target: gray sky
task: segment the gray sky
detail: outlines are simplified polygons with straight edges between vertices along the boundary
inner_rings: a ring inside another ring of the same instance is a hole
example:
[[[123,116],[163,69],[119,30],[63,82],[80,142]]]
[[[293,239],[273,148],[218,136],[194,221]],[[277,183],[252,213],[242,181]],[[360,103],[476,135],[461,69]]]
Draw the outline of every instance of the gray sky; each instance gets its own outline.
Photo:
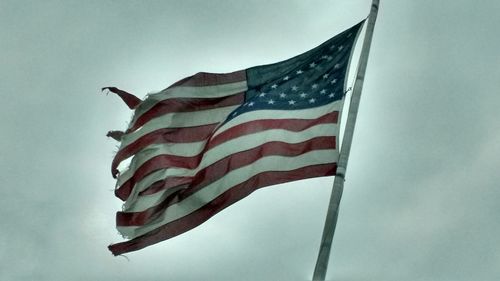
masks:
[[[118,86],[141,97],[198,71],[227,72],[288,58],[311,48],[363,19],[369,11],[371,0],[299,1],[160,1],[144,4],[137,1],[9,1],[0,1],[0,92],[3,108],[0,112],[0,213],[0,280],[308,280],[312,275],[333,178],[314,179],[262,189],[220,213],[203,225],[178,237],[127,255],[130,260],[109,254],[106,245],[123,240],[114,228],[114,213],[122,207],[113,194],[114,183],[109,168],[117,143],[104,137],[108,130],[125,128],[131,113],[117,97],[102,95],[99,89],[104,86]],[[466,1],[462,0],[382,0],[380,8],[347,175],[347,179],[327,279],[340,281],[375,280],[500,280],[500,172],[500,95],[500,38],[498,34],[500,2],[495,0]]]

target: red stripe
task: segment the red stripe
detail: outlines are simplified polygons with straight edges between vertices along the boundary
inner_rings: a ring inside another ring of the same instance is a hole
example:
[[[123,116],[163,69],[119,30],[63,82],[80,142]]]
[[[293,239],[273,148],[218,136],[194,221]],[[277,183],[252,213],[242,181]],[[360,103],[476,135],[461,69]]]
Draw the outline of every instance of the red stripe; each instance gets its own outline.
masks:
[[[202,155],[209,149],[229,140],[245,135],[271,129],[283,129],[295,132],[304,130],[319,124],[334,123],[338,123],[338,112],[336,111],[324,115],[316,119],[268,119],[252,121],[233,127],[211,139],[202,152],[193,160],[190,160],[185,164],[191,166],[195,163],[199,163],[200,159],[200,155]],[[156,170],[164,168],[171,167],[166,165],[168,162],[164,161],[165,165],[155,164],[153,159],[146,161],[142,166],[137,169],[132,178],[128,180],[124,183],[115,191],[115,195],[122,200],[126,200],[132,190],[134,184],[142,179],[148,174]],[[116,166],[126,158],[115,160],[119,157],[118,153],[113,162],[113,165],[117,160]],[[167,187],[171,187],[171,184],[166,184]],[[146,168],[142,168],[145,164]],[[170,156],[164,156],[168,158]]]
[[[190,112],[228,106],[241,104],[244,100],[244,92],[226,97],[214,98],[177,98],[164,100],[158,103],[149,110],[141,115],[128,131],[134,131],[152,119],[168,113],[177,112]]]
[[[176,236],[190,230],[206,221],[217,213],[234,203],[247,196],[259,188],[271,185],[308,178],[334,175],[336,170],[336,163],[330,164],[317,165],[305,167],[291,171],[283,172],[264,172],[257,175],[242,183],[235,186],[201,208],[184,217],[164,225],[143,235],[131,240],[111,245],[108,248],[115,256],[129,252],[135,251],[151,245]]]
[[[338,122],[338,111],[333,111],[335,112],[328,113],[316,119],[264,119],[252,121],[237,125],[219,134],[210,140],[207,150],[229,140],[245,135],[272,129],[284,129],[290,131],[296,132],[304,130],[318,124],[332,123],[335,124]]]
[[[165,211],[165,209],[173,204],[178,203],[233,170],[249,165],[262,158],[268,156],[277,155],[291,157],[297,156],[314,150],[331,149],[335,149],[335,137],[318,137],[301,143],[292,144],[281,142],[269,142],[255,148],[230,155],[200,171],[193,177],[193,180],[186,189],[172,197],[167,198],[159,204],[141,212],[118,212],[116,217],[117,225],[122,226],[138,226],[146,224]]]
[[[120,186],[119,188],[115,189],[115,196],[124,201],[127,199],[131,192],[134,185],[149,174],[157,170],[172,167],[191,169],[197,168],[202,158],[202,154],[199,155],[191,157],[186,157],[171,155],[160,155],[152,158],[145,162],[137,169],[133,176]],[[178,182],[185,183],[190,182],[189,178],[183,177],[174,177],[167,183],[163,183],[161,184],[157,182],[150,186],[151,189],[162,190],[179,185]]]
[[[190,183],[192,181],[192,177],[170,177],[166,180],[161,180],[154,183],[146,189],[140,192],[139,191],[139,195],[144,195],[153,194],[160,191],[176,187]],[[124,201],[129,197],[132,191],[133,185],[127,182],[127,184],[122,185],[119,189],[115,189],[115,196]]]
[[[141,137],[132,143],[118,151],[118,152],[114,158],[111,166],[112,174],[115,178],[118,173],[117,166],[124,160],[140,151],[142,149],[149,145],[159,143],[169,143],[196,142],[206,140],[212,133],[219,123],[210,124],[201,126],[178,128],[167,128],[156,130]]]
[[[150,195],[163,190],[170,188],[177,187],[181,185],[185,185],[191,182],[192,181],[192,177],[170,177],[166,180],[160,180],[156,182],[143,191],[139,192],[139,196],[148,195]]]
[[[130,109],[133,109],[137,107],[142,101],[142,100],[131,94],[115,87],[106,87],[102,88],[102,91],[106,90],[106,89],[118,95],[127,105]]]
[[[246,70],[242,70],[229,73],[215,73],[199,72],[192,76],[182,79],[167,88],[172,88],[178,86],[192,86],[196,87],[211,86],[239,82],[246,80]]]
[[[124,201],[128,198],[133,187],[137,182],[152,172],[157,170],[166,168],[170,167],[174,167],[190,169],[194,169],[198,166],[201,159],[202,155],[199,155],[191,157],[186,157],[171,155],[161,155],[154,157],[144,163],[136,172],[132,177],[119,187],[120,188],[115,189],[115,196],[116,196]],[[174,183],[169,183],[168,185],[162,184],[162,189],[176,186],[178,185],[171,185]],[[176,177],[173,182],[178,182],[180,177]],[[156,183],[150,187],[154,188],[160,184]]]

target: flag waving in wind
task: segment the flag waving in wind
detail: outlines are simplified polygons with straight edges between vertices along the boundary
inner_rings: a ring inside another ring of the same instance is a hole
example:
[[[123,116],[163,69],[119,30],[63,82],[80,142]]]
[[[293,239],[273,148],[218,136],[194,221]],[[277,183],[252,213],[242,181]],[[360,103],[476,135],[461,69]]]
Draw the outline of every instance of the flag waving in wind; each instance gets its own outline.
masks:
[[[199,73],[181,80],[161,92],[148,95],[143,101],[128,93],[115,88],[107,88],[121,97],[135,111],[126,132],[111,132],[107,134],[121,141],[120,148],[112,163],[112,175],[117,178],[116,196],[124,201],[123,210],[117,213],[116,220],[117,228],[122,235],[130,240],[108,246],[115,255],[137,250],[178,235],[199,225],[220,211],[261,187],[308,178],[335,175],[338,156],[338,137],[341,113],[346,89],[346,77],[355,43],[363,23],[363,21],[308,52],[282,62],[247,69],[225,74]],[[119,171],[118,166],[127,159],[131,159],[127,168]]]

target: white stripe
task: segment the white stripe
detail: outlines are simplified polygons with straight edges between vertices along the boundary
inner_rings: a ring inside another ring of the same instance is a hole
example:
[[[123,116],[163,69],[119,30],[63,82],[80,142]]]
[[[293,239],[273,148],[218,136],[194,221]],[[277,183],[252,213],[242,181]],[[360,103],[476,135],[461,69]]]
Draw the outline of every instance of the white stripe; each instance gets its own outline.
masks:
[[[343,106],[343,99],[321,106],[312,108],[296,110],[266,110],[252,111],[239,115],[222,126],[217,129],[213,136],[214,137],[227,130],[240,124],[252,121],[266,119],[315,119],[320,117],[328,113],[335,111],[341,111]]]
[[[147,95],[146,99],[136,108],[133,119],[130,123],[129,128],[132,127],[140,116],[151,109],[155,105],[161,101],[176,98],[216,98],[228,96],[243,92],[248,89],[246,80],[238,82],[209,86],[198,87],[188,86],[178,86],[160,91],[160,92]]]
[[[254,176],[260,173],[268,171],[288,171],[312,165],[325,164],[334,162],[338,157],[338,150],[319,150],[309,152],[296,157],[272,156],[263,158],[251,165],[247,166],[231,171],[225,176],[202,189],[182,201],[171,206],[153,223],[139,227],[133,226],[121,227],[117,227],[120,233],[126,237],[130,238],[134,238],[157,228],[165,224],[183,217],[195,211],[236,185],[241,183]]]
[[[116,187],[120,186],[133,176],[137,169],[143,165],[144,163],[153,158],[162,155],[168,155],[186,157],[190,157],[198,155],[205,147],[206,141],[199,141],[201,142],[183,143],[165,143],[153,144],[146,147],[134,155],[128,168],[123,172],[121,172],[117,178]]]
[[[220,97],[229,96],[233,94],[245,91],[248,89],[247,84],[247,80],[243,81],[209,86],[177,86],[172,88],[166,89],[158,93],[148,95],[148,97],[158,101],[174,98],[215,98]]]
[[[221,122],[226,119],[229,114],[239,106],[231,106],[192,112],[179,112],[167,114],[153,119],[148,122],[142,127],[136,131],[123,135],[120,149],[124,148],[146,134],[165,128],[170,128],[191,127],[217,123]]]
[[[339,124],[319,124],[298,132],[293,132],[282,129],[276,129],[268,130],[262,133],[258,133],[246,135],[233,139],[221,145],[215,147],[205,152],[202,160],[197,168],[193,169],[169,168],[156,171],[145,177],[135,185],[127,201],[124,203],[123,210],[133,212],[142,211],[161,202],[162,198],[162,191],[151,195],[138,196],[138,193],[145,189],[155,182],[161,180],[174,176],[194,176],[198,171],[207,167],[224,158],[229,155],[254,148],[271,141],[279,141],[292,144],[303,142],[315,137],[326,136],[333,136],[338,135]]]

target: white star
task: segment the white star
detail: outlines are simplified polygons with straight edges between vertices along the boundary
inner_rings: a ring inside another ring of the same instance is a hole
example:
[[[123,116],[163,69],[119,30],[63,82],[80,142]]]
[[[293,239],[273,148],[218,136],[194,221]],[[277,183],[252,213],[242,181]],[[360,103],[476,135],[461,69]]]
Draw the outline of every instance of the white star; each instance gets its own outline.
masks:
[[[300,94],[301,99],[302,98],[306,98],[307,96],[307,94],[303,92]]]
[[[337,79],[334,79],[329,83],[334,84],[337,82]]]
[[[234,111],[232,115],[235,116],[239,113],[235,111],[235,113]]]
[[[288,75],[284,77],[283,80],[285,81],[289,80],[290,77]]]
[[[284,93],[280,93],[279,97],[281,98],[285,98],[286,96],[286,94]]]
[[[335,69],[339,69],[341,66],[341,64],[335,64],[334,67]]]
[[[330,47],[331,50],[335,48],[337,46],[333,45]]]
[[[314,84],[311,86],[313,90],[314,89],[315,89],[319,86],[316,84]]]
[[[324,89],[323,88],[320,92],[320,94],[326,94],[327,91]]]
[[[273,84],[271,87],[273,89],[275,89],[279,86],[277,84]]]
[[[294,85],[294,87],[293,85],[291,89],[293,90],[291,91],[297,91],[298,89],[298,87]]]
[[[332,93],[328,95],[331,99],[332,98],[336,95],[333,93]]]
[[[299,75],[303,73],[303,71],[301,70],[299,70],[295,72],[297,73],[295,74]]]
[[[259,97],[265,97],[266,95],[267,94],[263,92],[259,94]]]
[[[332,56],[328,56],[327,59],[329,61],[330,61],[334,58]]]
[[[326,55],[324,55],[320,58],[325,59],[327,59],[328,56]]]
[[[352,36],[352,33],[349,33],[347,36],[348,38]]]
[[[275,102],[275,101],[271,99],[271,100],[268,101],[268,104],[274,104]]]
[[[316,63],[312,62],[312,63],[308,65],[312,68],[314,68],[316,65]]]
[[[327,73],[323,75],[323,79],[327,79],[329,76],[329,74]]]
[[[252,107],[254,104],[254,102],[251,102],[247,104],[247,106]]]
[[[310,98],[312,99],[309,99],[309,103],[315,103],[316,100],[314,98]]]
[[[338,49],[338,51],[341,51],[344,47],[343,46],[339,46]]]
[[[291,100],[287,102],[291,105],[295,105],[296,102],[293,100]]]

